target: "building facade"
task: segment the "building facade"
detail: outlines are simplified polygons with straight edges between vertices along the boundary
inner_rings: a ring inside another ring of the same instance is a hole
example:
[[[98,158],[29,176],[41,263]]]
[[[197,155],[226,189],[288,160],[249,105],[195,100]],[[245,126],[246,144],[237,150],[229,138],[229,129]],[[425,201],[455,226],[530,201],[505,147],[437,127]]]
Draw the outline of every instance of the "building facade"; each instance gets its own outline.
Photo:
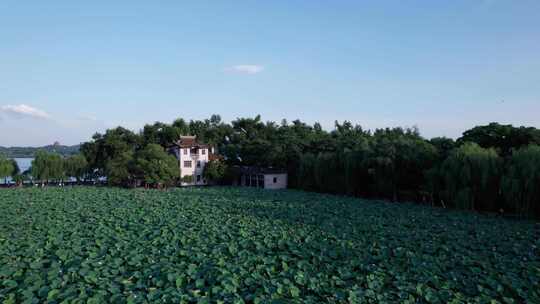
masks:
[[[240,174],[238,180],[234,183],[239,186],[251,187],[269,189],[283,189],[287,188],[287,173],[283,170],[272,168],[241,166],[243,167],[238,167]]]
[[[207,181],[203,178],[204,166],[208,163],[210,154],[213,153],[213,149],[208,145],[198,142],[195,136],[181,136],[180,138],[171,149],[171,152],[177,157],[181,178],[181,184],[186,186],[189,185],[206,185]]]

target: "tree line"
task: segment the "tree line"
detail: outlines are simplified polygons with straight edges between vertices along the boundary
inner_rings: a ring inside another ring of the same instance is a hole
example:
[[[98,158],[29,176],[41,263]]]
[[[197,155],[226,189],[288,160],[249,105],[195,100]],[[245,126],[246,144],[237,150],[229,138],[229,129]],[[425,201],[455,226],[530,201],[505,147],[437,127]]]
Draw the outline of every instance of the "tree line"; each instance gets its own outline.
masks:
[[[5,178],[11,176],[17,185],[22,185],[24,180],[30,180],[34,183],[45,185],[50,183],[61,184],[73,178],[78,182],[87,181],[97,181],[102,177],[106,176],[109,184],[128,186],[132,181],[139,180],[147,184],[160,185],[173,185],[179,177],[179,171],[175,157],[165,152],[162,146],[155,144],[149,144],[135,154],[126,152],[107,163],[107,170],[102,174],[98,173],[89,164],[85,155],[81,153],[65,157],[59,154],[41,150],[36,152],[30,168],[27,172],[20,172],[16,162],[12,159],[8,159],[0,155],[0,177]]]
[[[177,160],[167,151],[181,135],[196,135],[199,141],[213,145],[223,159],[209,163],[205,172],[206,177],[218,183],[229,183],[237,177],[236,165],[244,165],[283,168],[288,172],[289,188],[328,193],[400,201],[413,201],[458,209],[518,214],[522,216],[540,216],[540,130],[532,127],[517,127],[493,123],[468,130],[457,140],[443,137],[424,139],[416,128],[388,128],[371,131],[347,121],[335,124],[334,131],[325,131],[319,123],[310,125],[300,121],[262,122],[260,115],[253,118],[239,118],[229,123],[223,122],[219,115],[212,115],[209,119],[186,121],[180,118],[170,123],[157,122],[145,125],[138,133],[119,127],[95,134],[90,141],[81,145],[80,152],[86,162],[84,177],[91,178],[106,176],[111,185],[131,185],[136,181],[152,184],[173,184],[178,182],[179,171]]]
[[[402,201],[418,201],[440,206],[470,210],[513,213],[532,216],[540,216],[540,130],[532,127],[517,127],[495,123],[466,130],[458,140],[443,137],[424,139],[416,128],[388,128],[371,131],[346,121],[342,123],[336,122],[334,130],[326,132],[319,123],[310,125],[300,121],[262,122],[260,115],[253,118],[239,118],[229,123],[223,122],[218,114],[207,119],[186,121],[180,118],[169,124],[160,122],[146,125],[138,134],[120,127],[94,136],[91,141],[82,145],[81,150],[93,171],[99,175],[111,176],[120,171],[120,179],[125,181],[136,175],[125,164],[129,163],[137,153],[149,145],[159,145],[165,149],[169,147],[182,135],[196,135],[199,140],[214,146],[223,158],[224,162],[210,163],[206,171],[210,178],[223,183],[229,182],[236,177],[235,165],[244,165],[283,168],[288,172],[289,187],[303,190]]]
[[[21,172],[17,163],[14,159],[10,159],[0,154],[0,178],[6,179],[10,176],[15,184],[20,186],[24,181],[29,180],[45,184],[51,182],[61,182],[71,177],[76,178],[78,182],[86,177],[89,169],[86,159],[82,154],[76,154],[66,157],[54,152],[48,152],[44,150],[38,150],[34,155],[35,157],[30,168],[26,172]]]

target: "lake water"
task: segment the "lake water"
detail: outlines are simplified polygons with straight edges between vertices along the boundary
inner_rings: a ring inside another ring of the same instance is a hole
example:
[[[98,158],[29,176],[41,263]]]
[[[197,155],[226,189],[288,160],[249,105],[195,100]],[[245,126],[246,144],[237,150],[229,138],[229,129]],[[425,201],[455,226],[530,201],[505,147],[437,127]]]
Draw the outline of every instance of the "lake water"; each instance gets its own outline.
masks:
[[[33,158],[14,158],[18,165],[21,173],[29,169],[33,160]],[[0,182],[0,184],[4,184],[6,181],[6,179],[1,179]],[[8,183],[11,182],[11,178],[8,177],[7,180]]]
[[[32,158],[15,158],[14,160],[16,161],[20,169],[21,173],[27,170],[31,167],[31,164],[34,159]]]

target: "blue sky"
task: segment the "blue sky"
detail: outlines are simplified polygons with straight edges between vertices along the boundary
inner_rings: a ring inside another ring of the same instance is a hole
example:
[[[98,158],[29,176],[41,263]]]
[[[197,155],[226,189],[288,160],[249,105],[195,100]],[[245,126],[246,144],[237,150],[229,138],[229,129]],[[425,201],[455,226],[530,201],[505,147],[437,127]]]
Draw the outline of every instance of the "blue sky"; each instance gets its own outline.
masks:
[[[66,144],[75,144],[89,139],[93,132],[120,125],[136,130],[153,121],[169,122],[176,118],[203,119],[217,112],[226,120],[261,114],[264,120],[300,119],[310,123],[317,121],[330,130],[335,120],[348,120],[368,128],[417,125],[425,137],[441,136],[458,137],[465,129],[492,121],[540,127],[540,1],[489,0],[445,1],[191,1],[4,1],[0,2],[0,146],[49,144],[56,140]]]

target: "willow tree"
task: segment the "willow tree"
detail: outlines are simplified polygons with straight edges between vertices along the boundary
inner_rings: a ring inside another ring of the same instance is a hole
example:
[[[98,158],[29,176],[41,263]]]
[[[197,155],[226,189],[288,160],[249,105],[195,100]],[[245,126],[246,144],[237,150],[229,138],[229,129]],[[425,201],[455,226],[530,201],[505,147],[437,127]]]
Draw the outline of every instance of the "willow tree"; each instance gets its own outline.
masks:
[[[317,191],[317,183],[315,179],[315,169],[317,158],[313,153],[307,153],[300,156],[299,167],[297,177],[298,175],[298,187],[301,189],[311,191]]]
[[[373,153],[367,162],[369,166],[369,171],[373,179],[375,196],[390,198],[395,201],[400,199],[401,194],[405,194],[405,199],[411,199],[410,195],[414,195],[418,193],[424,183],[424,171],[432,167],[432,165],[436,158],[437,152],[436,148],[431,144],[423,139],[413,130],[405,130],[398,128],[393,129],[379,130],[374,134],[373,145]]]
[[[465,143],[454,151],[442,164],[441,169],[444,181],[444,190],[443,197],[447,199],[450,204],[460,209],[477,210],[495,210],[499,189],[502,160],[493,148],[486,149],[481,147],[475,143]]]
[[[59,181],[65,177],[65,172],[64,163],[62,157],[58,154],[54,153],[50,153],[43,151],[37,151],[35,158],[32,162],[32,176],[43,183],[47,183],[51,180]]]
[[[506,205],[514,211],[523,216],[524,215],[532,216],[533,215],[540,216],[540,146],[533,145],[525,147],[513,152],[508,164],[506,173],[503,177],[502,184],[502,190]]]
[[[14,167],[11,160],[6,158],[2,155],[0,155],[0,179],[7,179],[7,177],[12,176],[12,175],[14,171]]]
[[[84,177],[87,172],[88,163],[85,157],[81,154],[76,154],[66,158],[64,162],[66,173],[68,176],[76,178],[78,182],[79,181]]]
[[[344,188],[343,159],[339,153],[324,152],[326,153],[319,153],[316,159],[314,169],[314,178],[318,191],[332,193],[344,193]]]
[[[368,144],[366,144],[360,147],[356,147],[354,150],[345,152],[343,157],[344,161],[344,173],[346,194],[355,196],[366,195],[369,193],[368,185],[370,182],[370,178],[367,166],[367,162],[370,152]]]

